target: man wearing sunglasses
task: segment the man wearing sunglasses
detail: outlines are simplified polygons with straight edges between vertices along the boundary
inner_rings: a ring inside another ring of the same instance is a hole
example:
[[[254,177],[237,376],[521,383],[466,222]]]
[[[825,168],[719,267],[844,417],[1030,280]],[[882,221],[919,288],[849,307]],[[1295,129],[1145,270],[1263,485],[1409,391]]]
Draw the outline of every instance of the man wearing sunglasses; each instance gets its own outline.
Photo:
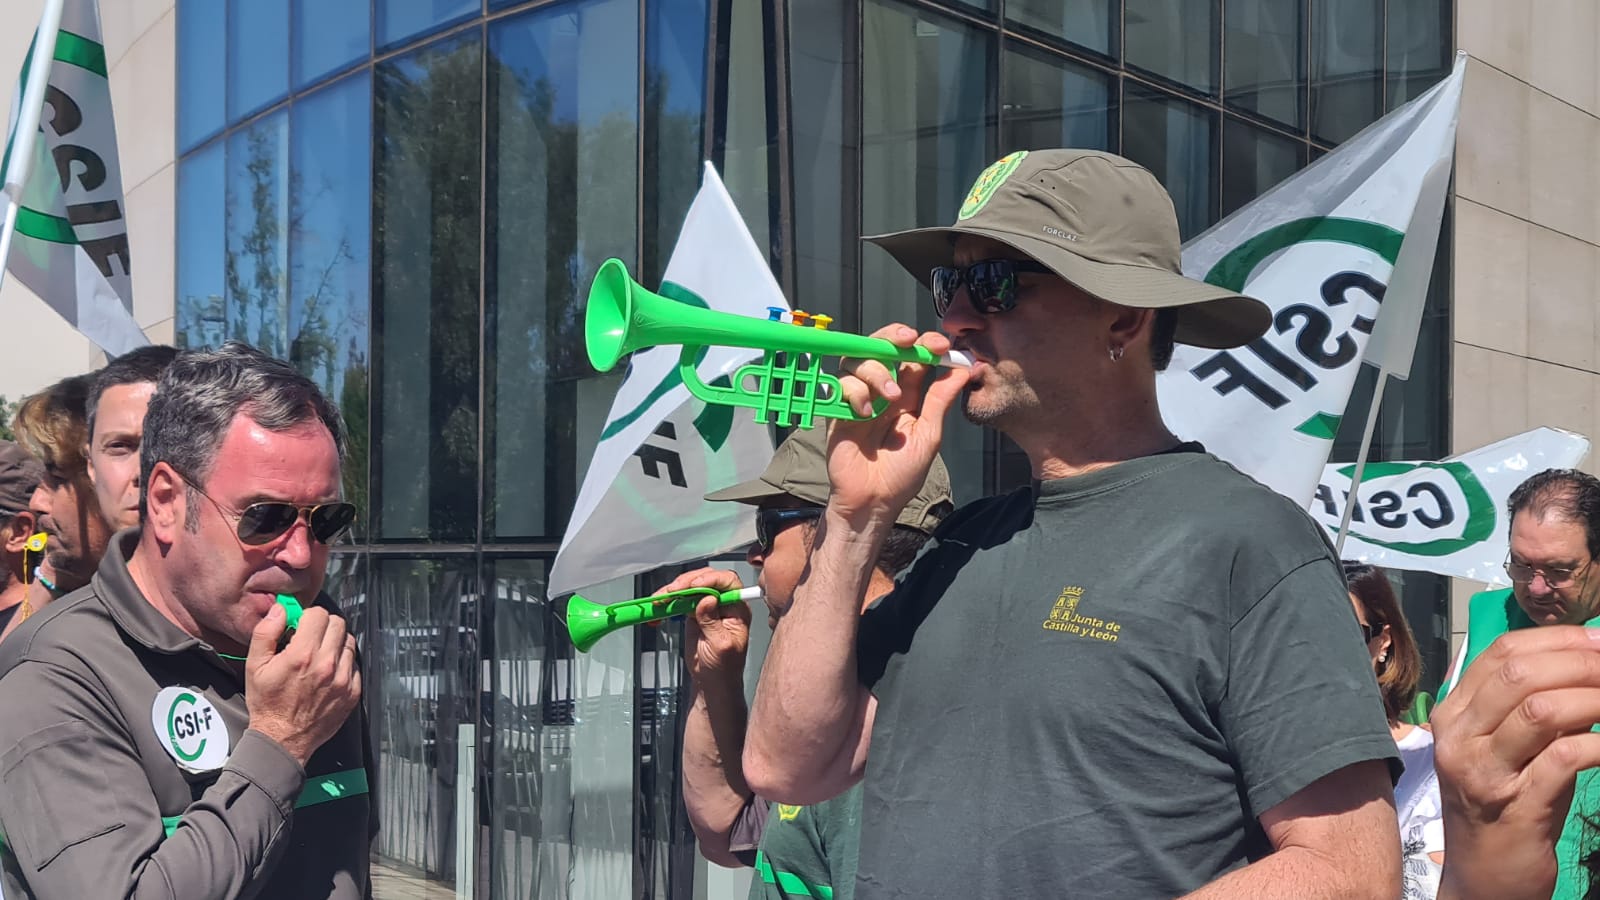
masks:
[[[1470,597],[1467,637],[1439,695],[1441,702],[1494,639],[1509,632],[1554,625],[1586,625],[1600,628],[1600,580],[1594,573],[1594,559],[1600,552],[1600,479],[1575,469],[1552,469],[1532,475],[1512,492],[1508,502],[1510,548],[1505,568],[1511,582],[1511,588],[1480,592]],[[1554,898],[1584,897],[1587,878],[1583,865],[1586,822],[1600,816],[1600,785],[1589,774],[1582,777],[1556,850],[1559,873]]]
[[[1304,511],[1167,430],[1157,405],[1156,378],[1176,341],[1222,349],[1252,342],[1270,323],[1264,304],[1181,275],[1178,228],[1171,200],[1150,172],[1118,156],[1080,149],[1011,153],[979,176],[952,225],[871,238],[934,291],[942,335],[894,324],[876,333],[902,346],[965,350],[976,359],[970,370],[900,365],[897,382],[880,362],[848,365],[841,392],[857,411],[887,400],[883,416],[833,424],[828,464],[831,491],[793,608],[774,637],[752,707],[743,771],[754,791],[782,803],[811,803],[863,778],[862,836],[855,898],[1078,896],[1127,900],[1161,897],[1391,898],[1400,894],[1400,846],[1392,793],[1397,753],[1332,548]],[[1027,453],[1036,483],[959,509],[889,596],[857,616],[875,549],[940,445],[944,415],[959,399],[969,420],[1000,430]]]
[[[0,789],[0,875],[7,900],[153,896],[369,898],[368,856],[376,822],[369,805],[370,761],[355,640],[322,588],[331,546],[350,524],[356,511],[339,497],[344,440],[338,414],[313,384],[287,365],[240,343],[215,351],[182,353],[163,374],[145,417],[141,453],[142,526],[118,532],[90,585],[31,618],[0,647],[0,746],[8,747]],[[282,594],[304,609],[291,636]]]
[[[685,726],[682,762],[685,804],[702,853],[708,860],[729,867],[754,866],[751,899],[772,900],[795,896],[851,897],[859,832],[860,787],[807,807],[786,806],[773,810],[747,786],[740,764],[747,714],[744,685],[751,610],[744,603],[720,606],[708,598],[689,621],[684,657],[691,677],[691,703]],[[825,427],[796,431],[778,447],[768,468],[756,479],[707,495],[707,500],[757,505],[757,541],[747,550],[747,560],[756,570],[774,632],[792,603],[794,589],[803,572],[815,527],[828,498]],[[892,589],[894,575],[907,566],[953,507],[947,470],[937,457],[919,491],[901,510],[877,558],[865,596],[876,599]],[[706,568],[682,575],[663,590],[704,587],[728,590],[740,587],[739,577],[731,571]]]

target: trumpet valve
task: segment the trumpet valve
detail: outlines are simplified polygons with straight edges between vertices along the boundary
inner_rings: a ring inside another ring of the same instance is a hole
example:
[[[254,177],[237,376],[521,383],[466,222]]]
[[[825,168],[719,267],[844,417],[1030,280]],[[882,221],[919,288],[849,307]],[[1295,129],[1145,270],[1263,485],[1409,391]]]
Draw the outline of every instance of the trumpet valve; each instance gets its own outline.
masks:
[[[781,322],[785,311],[783,308],[775,307],[768,307],[768,321]]]
[[[814,328],[821,330],[826,330],[833,320],[832,317],[822,314],[818,314],[811,317]]]
[[[807,325],[808,321],[811,317],[810,314],[801,310],[796,310],[791,313],[791,320],[794,325],[803,327]]]

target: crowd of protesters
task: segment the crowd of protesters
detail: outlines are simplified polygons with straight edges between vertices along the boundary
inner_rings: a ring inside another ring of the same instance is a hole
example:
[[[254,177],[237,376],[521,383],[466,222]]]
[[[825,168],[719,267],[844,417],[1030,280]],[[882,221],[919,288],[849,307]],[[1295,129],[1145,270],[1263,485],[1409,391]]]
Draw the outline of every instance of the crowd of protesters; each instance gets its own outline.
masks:
[[[1056,150],[1006,156],[975,183],[955,224],[872,238],[931,290],[942,333],[887,326],[879,338],[973,357],[970,369],[846,361],[839,393],[863,418],[789,436],[761,477],[706,497],[756,507],[758,540],[751,550],[774,634],[751,704],[742,691],[751,609],[705,600],[686,627],[692,703],[684,719],[684,804],[707,859],[754,868],[752,897],[1439,898],[1454,900],[1600,897],[1600,735],[1600,619],[1600,480],[1570,469],[1536,474],[1510,498],[1509,588],[1473,598],[1466,642],[1437,707],[1415,702],[1423,672],[1417,645],[1385,572],[1341,560],[1306,512],[1165,427],[1154,384],[1177,342],[1227,349],[1252,342],[1270,325],[1262,304],[1182,276],[1172,201],[1148,171],[1110,153]],[[331,549],[356,516],[341,490],[346,435],[334,405],[290,365],[236,342],[208,352],[146,347],[26,398],[0,460],[0,890],[5,898],[369,898],[375,769],[357,642],[322,589]],[[946,412],[959,403],[968,419],[1003,433],[1028,456],[1034,480],[1013,493],[955,504],[939,451]],[[735,588],[734,572],[702,568],[665,586]]]

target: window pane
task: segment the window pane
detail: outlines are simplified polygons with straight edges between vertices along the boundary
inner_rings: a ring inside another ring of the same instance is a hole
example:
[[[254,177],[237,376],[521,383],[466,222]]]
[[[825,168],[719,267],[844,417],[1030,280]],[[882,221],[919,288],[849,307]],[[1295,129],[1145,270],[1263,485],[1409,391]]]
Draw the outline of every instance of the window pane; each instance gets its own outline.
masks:
[[[845,109],[846,91],[855,92],[856,85],[847,83],[847,74],[854,69],[845,65],[846,24],[855,14],[843,1],[813,4],[805,14],[788,17],[791,46],[791,150],[795,184],[807,187],[793,192],[795,293],[815,306],[815,298],[836,298],[840,309],[834,328],[846,331],[857,329],[855,293],[858,281],[858,212],[854,198],[856,147],[846,145],[846,135],[854,131],[854,123],[846,124],[854,111]]]
[[[480,157],[482,46],[472,35],[439,43],[377,66],[374,177],[375,306],[381,318],[379,363],[380,405],[373,458],[378,471],[375,518],[382,538],[470,541],[476,536],[477,482]]]
[[[1004,69],[1006,73],[1002,97],[1003,123],[1001,144],[1006,151],[1058,147],[1111,150],[1114,109],[1112,76],[1019,46],[1008,47]]]
[[[646,284],[656,284],[663,271],[701,179],[702,115],[706,86],[705,66],[708,19],[707,0],[680,0],[671,4],[648,3],[644,112],[644,258],[639,269]],[[612,65],[613,70],[626,71],[628,67]]]
[[[1222,182],[1221,215],[1226,216],[1293,174],[1303,165],[1304,144],[1228,117],[1224,124],[1224,148]]]
[[[865,6],[862,39],[862,230],[864,234],[951,223],[972,181],[995,157],[991,103],[985,85],[994,46],[992,38],[982,32],[881,0],[872,0]],[[890,322],[903,322],[928,331],[937,327],[927,289],[878,248],[862,248],[862,331],[868,333]],[[953,412],[942,450],[960,501],[983,496],[983,432]]]
[[[227,71],[228,121],[236,121],[285,96],[288,89],[288,0],[228,0]]]
[[[1311,112],[1313,136],[1332,143],[1343,142],[1380,116],[1382,104],[1382,0],[1313,0]]]
[[[178,97],[178,141],[180,150],[186,150],[225,125],[226,46],[225,6],[215,0],[181,0],[177,9]]]
[[[371,10],[369,0],[294,0],[294,79],[296,87],[302,87],[319,78],[367,56],[370,50],[371,37],[370,22]]]
[[[575,654],[558,617],[546,600],[546,563],[541,560],[502,560],[489,563],[494,591],[492,627],[494,664],[487,669],[492,683],[484,687],[492,701],[486,712],[494,727],[490,781],[490,850],[493,883],[487,897],[561,898],[569,896],[566,868],[573,839],[573,741],[576,727],[575,702],[580,687],[575,681]]]
[[[227,292],[227,337],[246,341],[272,357],[288,358],[288,304],[287,300],[289,200],[287,113],[280,111],[230,135],[227,141],[226,228],[225,276]]]
[[[1116,0],[1074,0],[1067,2],[1060,0],[1007,0],[1006,17],[1013,23],[1038,29],[1102,54],[1113,55]]]
[[[1125,44],[1126,62],[1206,93],[1215,92],[1218,43],[1215,10],[1213,0],[1127,0],[1125,12]]]
[[[227,323],[225,311],[225,190],[224,143],[217,141],[179,162],[177,193],[177,263],[176,344],[181,348],[219,347],[227,338]]]
[[[1172,195],[1182,237],[1187,240],[1214,222],[1214,164],[1215,118],[1213,113],[1201,107],[1128,82],[1125,87],[1123,118],[1123,155],[1150,169]]]
[[[376,9],[377,41],[381,48],[394,45],[465,18],[480,9],[479,0],[377,0]]]
[[[1387,109],[1392,109],[1419,95],[1448,74],[1453,61],[1449,36],[1453,6],[1450,0],[1388,0],[1387,55],[1388,77]]]
[[[480,673],[476,582],[470,558],[458,559],[383,559],[375,562],[363,684],[378,753],[377,808],[382,810],[382,827],[374,845],[374,876],[399,889],[393,893],[379,890],[379,896],[428,896],[424,882],[438,882],[447,887],[456,883],[456,802],[462,779],[476,779],[481,798],[487,777],[478,752],[467,753],[468,769],[464,772],[460,741],[468,737],[481,749],[489,737],[479,721]]]
[[[290,360],[340,406],[348,431],[348,452],[344,467],[345,496],[357,505],[356,537],[365,540],[370,512],[367,502],[370,266],[371,136],[370,126],[371,82],[369,75],[360,73],[296,103],[292,109],[294,227],[291,231],[290,310]]]
[[[1298,128],[1303,122],[1305,83],[1303,0],[1229,0],[1225,7],[1226,99],[1232,105]]]
[[[491,192],[489,277],[493,448],[487,516],[490,534],[503,538],[557,534],[566,521],[565,506],[552,522],[545,476],[549,460],[573,444],[573,381],[591,375],[584,350],[582,300],[599,265],[611,256],[632,262],[636,242],[638,51],[626,39],[638,32],[638,0],[598,0],[529,13],[497,24],[491,31]]]

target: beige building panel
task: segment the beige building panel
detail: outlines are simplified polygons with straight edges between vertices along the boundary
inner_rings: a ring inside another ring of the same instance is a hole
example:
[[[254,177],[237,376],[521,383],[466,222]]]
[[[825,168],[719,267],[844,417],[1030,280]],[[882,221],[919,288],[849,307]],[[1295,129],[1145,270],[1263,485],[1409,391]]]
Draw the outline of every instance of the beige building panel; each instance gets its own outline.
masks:
[[[117,68],[132,46],[146,35],[148,31],[165,17],[169,17],[175,9],[174,0],[101,0],[100,5],[102,26],[108,66],[112,69]]]
[[[1600,242],[1600,198],[1596,191],[1596,147],[1600,145],[1600,119],[1540,90],[1525,88],[1531,144],[1529,218],[1534,222],[1591,243]]]
[[[1528,85],[1474,58],[1468,63],[1457,138],[1456,191],[1460,196],[1523,219],[1531,218],[1530,195],[1530,96],[1533,92]]]
[[[1527,227],[1528,237],[1527,328],[1530,357],[1591,372],[1596,370],[1596,308],[1600,301],[1600,288],[1596,285],[1600,270],[1600,247],[1534,224]]]
[[[1526,428],[1549,426],[1588,435],[1594,435],[1596,393],[1600,390],[1600,379],[1594,373],[1536,360],[1526,362]],[[1590,461],[1584,465],[1592,471],[1594,464]]]
[[[1600,32],[1600,6],[1593,0],[1534,0],[1535,12],[1532,18],[1529,37],[1530,61],[1527,79],[1532,85],[1590,114],[1600,114]],[[1501,6],[1513,5],[1502,0]]]
[[[113,104],[117,118],[119,152],[125,191],[131,191],[162,169],[171,165],[175,158],[175,127],[176,87],[175,83],[176,11],[170,8],[166,15],[149,27],[110,71]]]
[[[137,321],[152,341],[156,340],[148,326],[173,319],[175,290],[175,167],[170,163],[127,194],[130,252],[135,268],[134,314]]]
[[[1526,221],[1462,197],[1456,202],[1453,268],[1454,302],[1452,317],[1455,341],[1523,356],[1530,355],[1530,326],[1528,318],[1529,262],[1529,226]]]
[[[1456,27],[1458,47],[1477,59],[1516,77],[1526,79],[1531,69],[1531,40],[1533,12],[1526,0],[1457,0]],[[1594,0],[1575,0],[1580,3],[1592,3]],[[1532,0],[1542,4],[1546,0]]]

